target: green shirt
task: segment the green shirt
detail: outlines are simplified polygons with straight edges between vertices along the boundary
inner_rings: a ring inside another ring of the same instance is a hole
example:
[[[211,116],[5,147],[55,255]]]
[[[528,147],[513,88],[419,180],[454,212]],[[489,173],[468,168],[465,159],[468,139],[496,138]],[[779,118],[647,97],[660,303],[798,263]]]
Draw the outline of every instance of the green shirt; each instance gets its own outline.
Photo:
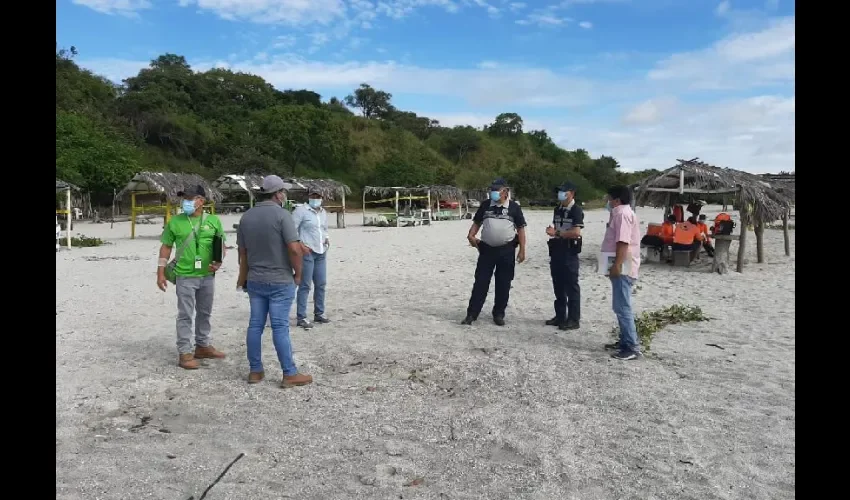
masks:
[[[183,249],[176,267],[176,275],[186,277],[204,277],[212,274],[209,269],[213,254],[213,237],[218,234],[224,242],[225,236],[221,223],[218,217],[212,214],[206,214],[190,217],[183,214],[172,217],[163,232],[160,240],[162,244],[173,248],[175,252],[180,249],[187,237],[191,235],[194,227],[197,234]],[[201,264],[201,269],[195,269],[196,256],[200,256]]]

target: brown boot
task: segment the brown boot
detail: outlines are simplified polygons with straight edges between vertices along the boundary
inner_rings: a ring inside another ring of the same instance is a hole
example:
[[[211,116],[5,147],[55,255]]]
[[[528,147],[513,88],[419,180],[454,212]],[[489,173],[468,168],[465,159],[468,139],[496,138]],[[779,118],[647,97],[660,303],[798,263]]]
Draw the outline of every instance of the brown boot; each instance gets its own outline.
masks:
[[[198,369],[200,365],[191,352],[186,354],[180,354],[179,357],[178,366],[184,369],[191,370]]]
[[[194,357],[198,359],[224,359],[225,355],[223,352],[219,351],[212,346],[196,346]]]
[[[301,386],[310,384],[314,381],[311,375],[299,373],[291,376],[284,376],[280,387],[287,388],[297,386]]]
[[[255,384],[261,382],[264,378],[264,372],[250,372],[248,378],[248,384]]]

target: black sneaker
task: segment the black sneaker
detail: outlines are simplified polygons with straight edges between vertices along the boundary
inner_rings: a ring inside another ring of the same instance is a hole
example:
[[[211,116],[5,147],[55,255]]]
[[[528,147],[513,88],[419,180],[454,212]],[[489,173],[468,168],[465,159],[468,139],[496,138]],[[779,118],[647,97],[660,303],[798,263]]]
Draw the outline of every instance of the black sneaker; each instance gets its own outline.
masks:
[[[568,319],[567,321],[559,325],[559,330],[575,330],[580,328],[580,325],[578,321]]]
[[[475,318],[471,316],[466,316],[464,320],[462,320],[461,325],[472,325],[472,324],[475,320]]]
[[[544,325],[551,326],[559,326],[563,323],[563,319],[560,318],[556,316],[551,319],[547,320]]]
[[[496,325],[500,326],[504,326],[505,324],[504,316],[494,316],[493,319],[493,321]]]
[[[327,317],[321,316],[314,316],[314,323],[325,324],[331,323],[330,322],[330,321]]]
[[[634,360],[640,357],[640,353],[631,350],[625,351],[627,350],[621,350],[611,355],[612,358],[625,361],[628,360]]]
[[[297,326],[306,329],[310,329],[314,328],[312,323],[305,319],[299,319],[297,322]]]
[[[620,350],[620,346],[619,341],[615,341],[617,342],[607,344],[603,347],[607,350],[614,350],[618,351]]]

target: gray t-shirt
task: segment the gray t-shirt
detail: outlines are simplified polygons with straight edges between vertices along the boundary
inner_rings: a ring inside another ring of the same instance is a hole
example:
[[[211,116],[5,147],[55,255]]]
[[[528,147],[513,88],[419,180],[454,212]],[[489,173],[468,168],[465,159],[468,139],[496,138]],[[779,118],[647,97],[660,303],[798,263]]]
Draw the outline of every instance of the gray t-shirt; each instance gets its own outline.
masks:
[[[291,214],[273,201],[264,201],[258,203],[241,217],[237,232],[237,246],[247,251],[248,281],[277,284],[294,282],[293,271],[286,245],[299,240]]]

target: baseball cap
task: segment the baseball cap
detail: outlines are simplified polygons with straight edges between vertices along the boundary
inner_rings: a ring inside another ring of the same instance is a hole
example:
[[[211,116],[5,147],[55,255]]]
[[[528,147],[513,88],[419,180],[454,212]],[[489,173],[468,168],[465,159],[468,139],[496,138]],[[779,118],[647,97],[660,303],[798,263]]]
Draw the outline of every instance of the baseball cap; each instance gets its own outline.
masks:
[[[490,188],[490,189],[495,191],[500,190],[503,188],[507,187],[507,183],[504,179],[500,178],[498,178],[491,183]]]
[[[308,196],[316,194],[321,196],[324,197],[324,195],[321,189],[317,187],[309,187],[307,191]]]
[[[275,175],[270,175],[263,178],[261,189],[262,192],[268,194],[276,193],[282,190],[289,189],[291,185],[284,182],[279,176]]]
[[[195,186],[190,186],[181,191],[177,191],[177,196],[187,198],[200,196],[206,198],[206,193],[204,187],[200,185],[193,185]]]
[[[571,191],[575,193],[577,189],[575,185],[571,182],[570,181],[566,181],[560,185],[556,187],[556,190],[562,192],[566,192]]]

